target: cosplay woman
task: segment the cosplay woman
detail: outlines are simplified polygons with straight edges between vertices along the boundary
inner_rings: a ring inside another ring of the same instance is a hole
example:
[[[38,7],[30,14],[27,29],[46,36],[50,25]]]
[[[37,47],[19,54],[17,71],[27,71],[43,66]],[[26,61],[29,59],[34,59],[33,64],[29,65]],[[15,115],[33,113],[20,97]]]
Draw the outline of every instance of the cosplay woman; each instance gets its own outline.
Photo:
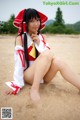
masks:
[[[18,34],[18,36],[16,40],[15,51],[15,66],[14,73],[13,78],[14,76],[14,81],[8,82],[5,83],[11,88],[5,92],[7,93],[5,94],[16,94],[22,89],[25,84],[26,83],[31,85],[30,96],[33,101],[37,101],[40,100],[39,89],[40,83],[47,83],[51,81],[54,77],[58,71],[59,71],[65,80],[66,80],[75,86],[79,89],[80,89],[80,78],[70,69],[68,65],[59,58],[54,57],[49,46],[45,38],[41,33],[40,35],[40,30],[44,28],[45,27],[45,23],[47,20],[48,19],[47,16],[40,12],[34,9],[32,9],[28,8],[30,9],[25,9],[21,11],[20,12],[17,16],[14,21],[14,26],[18,28],[19,29]]]

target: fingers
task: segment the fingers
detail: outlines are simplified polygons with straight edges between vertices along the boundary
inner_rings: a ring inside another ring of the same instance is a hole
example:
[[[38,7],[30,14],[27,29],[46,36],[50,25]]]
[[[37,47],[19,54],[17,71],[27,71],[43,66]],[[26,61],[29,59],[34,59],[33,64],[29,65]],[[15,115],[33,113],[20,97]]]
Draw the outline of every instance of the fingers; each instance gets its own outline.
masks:
[[[36,34],[32,34],[31,37],[31,38],[36,37],[38,36]]]
[[[34,41],[38,40],[38,36],[36,34],[32,34],[31,37],[33,41],[34,39]]]
[[[38,36],[39,35],[33,34],[31,36],[32,40],[38,44],[39,46],[40,40]]]
[[[13,90],[7,90],[5,93],[5,95],[12,95],[13,94]]]

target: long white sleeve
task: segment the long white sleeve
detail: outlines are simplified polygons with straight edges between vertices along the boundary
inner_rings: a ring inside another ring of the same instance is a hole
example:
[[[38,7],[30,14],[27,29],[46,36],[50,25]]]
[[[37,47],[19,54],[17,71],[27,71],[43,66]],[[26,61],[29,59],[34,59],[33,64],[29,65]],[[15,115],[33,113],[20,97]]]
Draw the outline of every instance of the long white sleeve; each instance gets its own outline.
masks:
[[[14,56],[15,62],[14,75],[13,74],[14,81],[6,82],[6,83],[9,87],[13,89],[14,93],[12,94],[15,94],[19,92],[20,90],[24,85],[23,73],[25,66],[24,53],[23,47],[22,47],[18,45],[15,47],[15,51]]]
[[[14,77],[15,84],[22,88],[24,85],[23,72],[25,66],[24,57],[24,52],[23,47],[20,46],[16,46],[15,48],[15,52],[14,56],[15,60],[15,65],[13,79]]]

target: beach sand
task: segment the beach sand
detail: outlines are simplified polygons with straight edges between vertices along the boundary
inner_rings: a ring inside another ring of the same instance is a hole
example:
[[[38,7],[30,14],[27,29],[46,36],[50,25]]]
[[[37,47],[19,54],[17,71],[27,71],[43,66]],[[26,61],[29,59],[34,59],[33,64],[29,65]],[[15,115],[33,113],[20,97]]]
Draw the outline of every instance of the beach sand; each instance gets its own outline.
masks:
[[[31,101],[29,93],[31,88],[31,86],[27,84],[25,86],[20,93],[16,95],[6,96],[4,93],[7,88],[8,88],[5,84],[5,82],[14,80],[13,79],[14,65],[14,46],[15,36],[9,35],[0,35],[0,108],[3,107],[12,107],[13,109],[13,120],[80,120],[80,99],[79,90],[75,87],[63,79],[59,72],[57,74],[53,80],[48,84],[46,85],[42,84],[40,87],[40,92],[41,100],[40,102],[35,104]],[[49,43],[53,52],[54,56],[58,56],[67,63],[68,63],[72,70],[80,77],[80,35],[53,35],[47,34],[47,40]]]

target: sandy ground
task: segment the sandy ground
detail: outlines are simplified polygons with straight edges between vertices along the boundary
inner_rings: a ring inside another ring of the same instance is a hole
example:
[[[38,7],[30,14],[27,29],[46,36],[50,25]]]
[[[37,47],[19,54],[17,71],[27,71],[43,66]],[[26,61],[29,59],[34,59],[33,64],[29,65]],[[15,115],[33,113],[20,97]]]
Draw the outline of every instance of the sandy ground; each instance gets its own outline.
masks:
[[[6,81],[11,81],[13,80],[14,62],[14,46],[15,36],[3,35],[5,36],[0,35],[0,107],[12,107],[13,109],[13,120],[80,120],[80,96],[78,92],[78,89],[69,83],[64,80],[60,74],[59,72],[52,81],[47,85],[42,85],[40,86],[40,90],[41,102],[36,105],[34,105],[30,99],[29,93],[31,86],[27,85],[25,85],[25,86],[21,92],[17,95],[16,96],[12,95],[10,96],[6,96],[5,97],[4,92],[7,88],[7,87],[5,84]],[[52,49],[55,56],[59,56],[60,57],[65,61],[67,62],[74,72],[80,76],[80,35],[47,35],[47,39]]]

